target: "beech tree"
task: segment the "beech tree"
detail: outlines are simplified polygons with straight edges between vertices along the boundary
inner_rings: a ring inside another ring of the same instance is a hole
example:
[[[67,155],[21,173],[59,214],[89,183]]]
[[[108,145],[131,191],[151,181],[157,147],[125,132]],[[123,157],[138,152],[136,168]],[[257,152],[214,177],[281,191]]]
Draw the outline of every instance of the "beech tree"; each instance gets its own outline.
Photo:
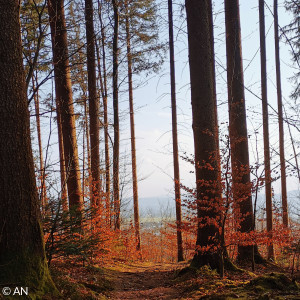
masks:
[[[185,0],[187,18],[189,57],[193,124],[195,157],[196,180],[197,194],[197,216],[198,220],[197,233],[197,250],[192,262],[192,266],[199,267],[206,265],[210,265],[213,269],[220,268],[220,259],[218,251],[219,241],[219,231],[218,220],[220,220],[218,205],[221,198],[221,193],[218,187],[218,180],[219,176],[218,167],[218,145],[216,137],[216,113],[214,97],[214,74],[212,40],[211,42],[212,34],[211,18],[212,6],[211,0],[197,1],[199,0]]]
[[[0,286],[10,286],[16,282],[19,286],[30,286],[32,297],[48,293],[53,295],[57,293],[49,273],[45,257],[43,236],[40,217],[39,201],[36,187],[32,152],[31,148],[28,106],[26,92],[25,74],[23,68],[19,16],[19,1],[10,1],[0,0],[0,7],[0,90],[0,159],[1,163],[0,174],[0,226],[1,230],[0,247]]]

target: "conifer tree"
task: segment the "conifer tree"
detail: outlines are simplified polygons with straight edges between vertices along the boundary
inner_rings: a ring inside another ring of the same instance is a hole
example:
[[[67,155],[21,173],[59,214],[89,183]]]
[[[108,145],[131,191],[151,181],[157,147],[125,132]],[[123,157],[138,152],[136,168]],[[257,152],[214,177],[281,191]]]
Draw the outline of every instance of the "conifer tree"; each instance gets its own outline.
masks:
[[[189,55],[190,72],[192,105],[196,176],[197,198],[197,215],[198,221],[197,232],[196,253],[192,261],[192,266],[199,268],[204,265],[210,265],[213,269],[220,268],[220,259],[218,251],[220,241],[219,236],[219,228],[218,223],[220,219],[219,202],[221,198],[218,182],[219,175],[218,168],[218,144],[216,138],[216,115],[214,91],[214,71],[213,62],[212,35],[211,31],[212,27],[211,20],[212,4],[210,0],[201,1],[193,0],[185,0],[187,16]]]
[[[31,148],[28,103],[26,93],[26,85],[22,59],[22,49],[20,33],[19,12],[19,1],[12,1],[0,0],[0,7],[0,91],[0,159],[1,163],[0,174],[0,226],[1,230],[0,247],[0,286],[10,286],[14,284],[21,286],[29,286],[32,292],[31,297],[35,298],[48,293],[55,297],[57,293],[51,278],[46,261],[38,198],[35,179],[33,157]]]
[[[168,0],[169,29],[169,38],[170,60],[170,66],[171,88],[171,94],[172,116],[172,124],[173,146],[173,153],[174,175],[175,195],[176,211],[177,233],[177,261],[183,261],[182,231],[181,233],[182,226],[181,202],[180,183],[179,167],[178,148],[177,123],[176,91],[175,73],[174,48],[173,20],[173,5],[172,0]]]
[[[101,188],[100,175],[100,151],[99,147],[100,139],[99,129],[100,131],[99,114],[99,100],[97,96],[96,75],[95,41],[94,26],[94,17],[93,0],[85,0],[85,12],[86,30],[87,52],[87,61],[88,81],[89,103],[90,129],[91,168],[92,182],[92,192],[91,199],[92,205],[99,205],[100,199]]]
[[[248,140],[246,114],[242,57],[241,33],[240,24],[239,0],[225,0],[225,13],[226,35],[227,65],[228,104],[229,108],[229,133],[231,152],[231,158],[233,189],[233,196],[239,221],[239,229],[242,233],[246,234],[253,230],[253,213],[251,191],[250,171],[249,160]],[[241,261],[248,260],[252,261],[254,248],[255,247],[246,245],[238,245],[238,255],[237,259]]]
[[[51,31],[53,57],[53,61],[55,78],[55,85],[57,112],[60,116],[60,119],[62,131],[66,172],[66,179],[68,191],[69,203],[69,209],[73,214],[76,210],[76,214],[80,218],[81,213],[77,213],[82,210],[83,206],[81,185],[76,134],[72,89],[71,83],[70,72],[67,37],[64,9],[64,0],[48,0],[48,9]]]
[[[112,0],[113,10],[114,14],[114,18],[113,49],[113,100],[114,122],[114,133],[113,156],[113,194],[114,206],[115,220],[114,225],[115,229],[120,229],[120,201],[119,178],[119,164],[120,146],[119,123],[119,94],[118,90],[119,88],[118,84],[119,58],[119,50],[118,46],[119,36],[119,0]]]
[[[281,182],[282,211],[283,225],[288,228],[288,208],[287,197],[286,174],[285,156],[284,139],[284,134],[283,111],[282,96],[281,77],[280,54],[279,35],[278,12],[278,0],[274,0],[274,27],[275,49],[276,75],[277,94],[278,112],[279,137],[279,150],[280,160]]]
[[[262,107],[263,125],[264,147],[265,184],[266,205],[267,225],[267,230],[269,233],[270,242],[268,246],[268,259],[274,260],[274,249],[272,241],[273,220],[272,201],[271,175],[270,158],[269,134],[268,113],[267,85],[267,77],[266,54],[265,24],[264,4],[264,0],[259,0],[259,12],[260,34],[260,43],[261,65],[261,77]]]

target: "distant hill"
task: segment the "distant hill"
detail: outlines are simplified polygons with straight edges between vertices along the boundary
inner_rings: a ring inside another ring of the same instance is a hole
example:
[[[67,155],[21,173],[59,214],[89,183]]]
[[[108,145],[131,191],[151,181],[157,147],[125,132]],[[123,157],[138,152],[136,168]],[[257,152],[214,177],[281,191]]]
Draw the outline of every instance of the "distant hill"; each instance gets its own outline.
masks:
[[[175,216],[175,201],[169,197],[163,196],[161,197],[148,197],[140,198],[139,201],[139,206],[140,216],[143,217],[151,216],[154,217],[160,217],[166,215],[171,216]],[[128,199],[123,202],[130,202],[123,209],[123,213],[126,214],[126,212],[130,212],[133,208],[132,199]]]
[[[159,217],[166,216],[175,217],[175,201],[171,197],[165,196],[158,197],[144,197],[139,199],[139,208],[141,217],[148,217],[150,216],[155,217]],[[300,191],[296,190],[288,191],[288,200],[291,212],[292,213],[300,207]],[[132,199],[128,198],[124,199],[124,203],[128,204],[124,207],[123,207],[122,211],[124,215],[130,215],[133,210]],[[258,194],[257,205],[258,210],[265,207],[265,194]],[[280,205],[281,199],[281,194],[275,194],[274,198],[276,206]],[[254,202],[254,196],[253,199]]]

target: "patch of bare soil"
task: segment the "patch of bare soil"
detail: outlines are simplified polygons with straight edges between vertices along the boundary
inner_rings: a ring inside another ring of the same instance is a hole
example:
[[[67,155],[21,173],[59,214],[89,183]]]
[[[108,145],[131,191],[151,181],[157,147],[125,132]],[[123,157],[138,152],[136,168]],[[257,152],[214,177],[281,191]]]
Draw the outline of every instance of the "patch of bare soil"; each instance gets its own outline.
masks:
[[[146,299],[182,299],[183,292],[179,285],[174,282],[175,273],[177,269],[182,269],[186,265],[179,263],[175,264],[154,264],[140,265],[136,264],[132,265],[127,265],[123,267],[118,266],[117,270],[110,270],[110,276],[114,283],[114,291],[110,292],[108,296],[109,299]]]

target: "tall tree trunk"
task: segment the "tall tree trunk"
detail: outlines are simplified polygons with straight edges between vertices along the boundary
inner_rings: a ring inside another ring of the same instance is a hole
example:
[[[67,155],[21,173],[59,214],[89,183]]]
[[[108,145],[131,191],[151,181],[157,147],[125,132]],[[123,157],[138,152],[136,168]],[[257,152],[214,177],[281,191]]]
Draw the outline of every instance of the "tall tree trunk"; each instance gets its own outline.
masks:
[[[61,113],[61,120],[66,167],[67,179],[67,184],[69,200],[69,207],[70,211],[80,211],[83,207],[82,195],[78,154],[76,133],[74,112],[73,105],[72,92],[68,54],[67,36],[64,12],[64,0],[48,0],[48,9],[50,21],[52,43],[53,59],[55,79],[56,100],[59,105],[58,113]]]
[[[46,260],[45,254],[39,203],[35,180],[34,165],[31,146],[28,104],[26,94],[25,75],[23,67],[19,17],[19,1],[12,1],[0,0],[0,91],[0,166],[0,226],[1,230],[0,247],[0,286],[30,286],[31,298],[48,293],[53,295],[58,293],[51,279]]]
[[[63,137],[61,119],[60,107],[58,102],[56,97],[56,99],[56,107],[57,119],[58,139],[59,151],[60,163],[60,167],[61,187],[61,199],[63,211],[66,212],[68,211],[68,200],[67,187],[66,185],[67,183],[66,164],[64,152]]]
[[[209,8],[209,17],[210,15],[209,22],[211,38],[211,45],[213,56],[212,62],[213,66],[213,86],[214,94],[213,92],[214,98],[214,102],[215,116],[215,135],[217,146],[217,152],[218,158],[217,158],[219,174],[219,184],[220,184],[219,188],[221,189],[221,181],[222,183],[221,174],[221,161],[220,156],[219,135],[219,128],[218,119],[217,102],[216,81],[215,60],[214,39],[214,33],[213,14],[212,5],[210,5]]]
[[[169,31],[169,39],[170,61],[170,68],[171,90],[171,96],[172,118],[172,125],[173,147],[173,156],[174,176],[175,194],[176,212],[177,234],[177,261],[184,261],[183,254],[182,229],[181,199],[180,186],[179,158],[178,157],[178,147],[177,124],[177,118],[176,95],[175,67],[174,56],[174,47],[173,24],[173,15],[172,0],[168,0],[168,9]]]
[[[113,47],[113,100],[114,122],[114,134],[113,157],[113,184],[114,202],[115,224],[114,223],[115,229],[120,229],[120,204],[119,181],[119,144],[120,140],[119,135],[119,114],[118,91],[118,68],[119,64],[118,61],[119,51],[118,47],[119,31],[119,9],[117,0],[112,0],[114,13],[114,24]]]
[[[46,187],[45,180],[45,171],[43,157],[42,141],[41,134],[40,118],[39,99],[39,94],[38,89],[37,89],[34,95],[35,112],[36,116],[36,120],[37,134],[38,139],[39,159],[39,167],[40,179],[39,177],[40,185],[40,203],[42,210],[43,215],[45,212],[45,207],[47,203]],[[34,78],[33,76],[32,78],[32,82],[33,90],[35,90],[35,88],[38,84],[37,79],[37,71]]]
[[[108,132],[107,99],[106,76],[106,71],[105,69],[104,80],[104,84],[103,81],[101,67],[100,53],[99,48],[97,42],[96,43],[96,48],[98,67],[99,78],[100,84],[100,88],[103,101],[103,105],[104,123],[103,125],[104,129],[105,153],[105,203],[106,217],[106,221],[107,225],[111,225],[111,217],[110,196],[110,172],[109,149],[109,139]],[[102,58],[105,59],[105,57]]]
[[[215,134],[216,116],[213,81],[213,56],[210,14],[212,10],[211,5],[211,0],[197,1],[199,0],[185,0],[187,16],[189,55],[192,106],[194,139],[197,194],[197,215],[198,219],[197,238],[196,246],[201,250],[196,252],[191,264],[196,267],[200,267],[204,265],[209,265],[214,269],[219,267],[219,258],[218,251],[212,251],[211,248],[215,247],[219,247],[219,227],[214,223],[209,221],[213,219],[215,220],[220,218],[220,212],[219,208],[221,196],[217,181],[219,177],[218,166],[217,142]]]
[[[101,6],[98,0],[99,13],[99,17],[101,30],[101,37],[102,55],[103,85],[103,89],[102,87],[103,93],[102,95],[103,101],[104,127],[105,150],[105,176],[106,190],[105,188],[106,195],[106,199],[107,218],[108,224],[111,224],[111,218],[110,195],[110,161],[109,144],[108,121],[108,112],[107,103],[108,99],[107,94],[107,79],[106,62],[105,39],[105,31],[102,20],[102,15]],[[99,64],[99,71],[101,74],[101,69]],[[98,61],[100,64],[100,57],[98,57]]]
[[[99,101],[97,97],[96,78],[95,45],[94,27],[93,16],[93,0],[85,0],[85,14],[86,28],[87,50],[87,61],[88,81],[89,103],[90,128],[91,158],[91,163],[92,185],[93,190],[92,199],[92,205],[99,205],[100,199],[99,199],[101,191],[100,172],[100,157],[99,140],[100,142],[99,133]]]
[[[239,6],[239,0],[225,0],[226,43],[227,55],[227,74],[228,94],[229,116],[229,133],[231,149],[231,158],[234,202],[239,211],[238,215],[240,228],[238,229],[243,233],[249,233],[253,228],[253,213],[251,191],[248,142],[245,101],[242,57],[242,53]],[[238,245],[238,260],[242,261],[251,259],[253,256],[253,246]]]
[[[133,188],[134,219],[135,233],[137,241],[137,250],[140,250],[140,223],[139,216],[138,193],[137,169],[136,160],[136,156],[135,133],[134,111],[133,98],[133,85],[132,76],[133,78],[132,69],[131,36],[130,31],[128,2],[125,0],[125,5],[126,13],[125,20],[127,48],[128,73],[128,83],[129,99],[130,121],[131,145],[132,172]]]
[[[85,170],[86,166],[85,159],[85,143],[86,145],[85,138],[86,133],[87,135],[85,124],[83,126],[83,131],[82,136],[83,134],[82,144],[83,142],[82,151],[82,193],[83,205],[85,202],[85,195],[86,197],[85,190]]]
[[[262,103],[263,126],[264,146],[264,153],[265,175],[265,184],[266,204],[267,226],[267,231],[269,232],[270,244],[268,244],[268,259],[274,259],[275,258],[273,245],[272,240],[273,221],[272,202],[271,174],[270,161],[269,131],[268,116],[268,111],[267,88],[267,77],[266,54],[265,26],[264,0],[259,0],[259,11],[260,33],[260,44],[261,66],[261,81]]]
[[[274,0],[274,26],[275,48],[276,70],[277,96],[278,106],[279,137],[279,145],[281,177],[281,185],[282,207],[283,225],[288,228],[288,210],[287,197],[286,174],[285,158],[284,143],[284,135],[283,112],[282,98],[281,81],[280,57],[279,37],[278,28],[279,28],[278,19],[278,0]]]
[[[89,130],[88,116],[87,99],[85,92],[83,96],[84,98],[84,123],[86,135],[87,160],[88,177],[89,193],[89,194],[91,198],[93,193],[92,184],[91,165],[91,156],[90,145]]]

